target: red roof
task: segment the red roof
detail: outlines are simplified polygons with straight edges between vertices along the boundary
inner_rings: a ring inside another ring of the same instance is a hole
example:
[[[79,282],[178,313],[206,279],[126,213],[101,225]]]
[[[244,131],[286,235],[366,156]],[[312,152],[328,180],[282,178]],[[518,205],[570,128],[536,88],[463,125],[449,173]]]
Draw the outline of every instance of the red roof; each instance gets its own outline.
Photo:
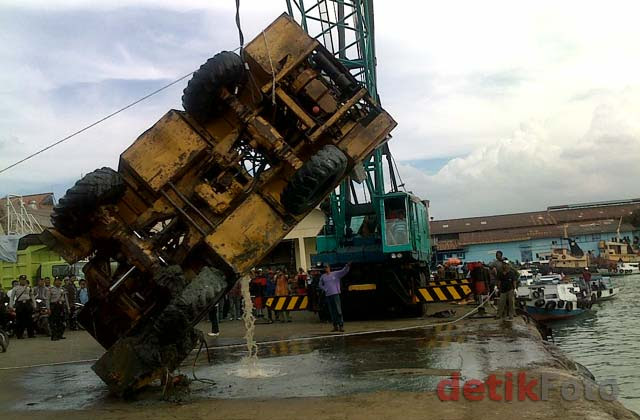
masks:
[[[38,208],[46,207],[45,208],[53,207],[55,203],[54,202],[54,194],[52,192],[44,193],[19,196],[12,196],[10,201],[16,205],[19,205],[20,199],[21,197],[26,207],[34,203]],[[5,203],[7,198],[7,197],[0,198],[0,202]]]

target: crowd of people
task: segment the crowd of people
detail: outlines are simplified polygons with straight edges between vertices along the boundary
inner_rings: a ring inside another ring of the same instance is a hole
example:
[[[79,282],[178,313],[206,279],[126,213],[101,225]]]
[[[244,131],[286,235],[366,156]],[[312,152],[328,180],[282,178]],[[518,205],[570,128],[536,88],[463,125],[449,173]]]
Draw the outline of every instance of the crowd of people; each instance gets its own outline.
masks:
[[[480,262],[475,262],[460,264],[439,264],[434,275],[434,280],[459,279],[468,278],[471,282],[477,305],[488,298],[493,290],[493,295],[497,296],[497,311],[496,318],[511,321],[515,315],[516,291],[519,286],[519,279],[518,262],[513,263],[503,256],[502,251],[496,251],[495,260],[488,264]],[[591,281],[592,277],[588,267],[585,267],[581,275],[574,278],[567,276],[563,272],[560,276],[562,282],[577,282],[583,297],[589,297],[591,293]],[[481,314],[485,308],[481,308]]]
[[[437,266],[434,276],[434,280],[469,279],[471,282],[473,294],[478,305],[485,301],[491,296],[497,296],[497,309],[496,318],[511,321],[515,315],[515,293],[518,286],[519,274],[515,265],[506,259],[501,251],[497,251],[495,260],[488,264],[480,262],[462,263],[458,261],[453,263],[448,262]],[[479,313],[484,314],[484,307],[480,307]]]
[[[10,334],[15,334],[16,339],[23,339],[26,333],[28,338],[33,338],[37,335],[49,336],[54,341],[65,339],[64,332],[67,327],[73,331],[79,328],[76,317],[78,309],[89,301],[89,293],[85,279],[78,280],[75,276],[55,277],[52,282],[50,277],[38,278],[35,282],[35,287],[31,285],[26,275],[20,275],[18,279],[13,281],[11,289],[6,293],[0,287],[0,330]]]
[[[13,281],[11,289],[7,292],[0,288],[0,329],[19,339],[35,337],[39,335],[49,336],[52,341],[65,339],[64,334],[65,329],[76,330],[80,328],[77,321],[77,312],[89,299],[89,292],[85,280],[72,276],[61,278],[55,277],[52,284],[50,277],[40,278],[35,281],[35,287],[31,285],[26,275],[20,275],[18,280]],[[290,311],[267,308],[265,304],[268,297],[283,297],[294,295],[308,297],[308,309],[318,313],[321,320],[333,323],[333,331],[344,331],[344,325],[340,295],[341,279],[349,272],[350,264],[338,271],[331,271],[329,265],[317,265],[308,272],[301,268],[296,272],[288,272],[282,268],[269,268],[253,270],[250,274],[250,293],[256,318],[270,324],[276,322],[284,323],[293,321]],[[220,335],[219,322],[225,320],[240,320],[243,315],[243,297],[239,280],[220,301],[208,312],[212,327],[209,337]]]
[[[320,265],[314,267],[307,273],[303,268],[299,268],[297,273],[287,273],[284,268],[270,268],[252,270],[250,274],[250,282],[249,291],[253,303],[254,315],[257,319],[269,324],[276,322],[284,323],[293,321],[290,311],[286,310],[277,311],[271,308],[266,307],[266,300],[271,297],[284,297],[292,295],[307,296],[309,309],[319,314],[321,320],[333,322],[333,331],[344,331],[344,326],[340,296],[340,280],[349,272],[350,263],[341,270],[332,272],[328,265],[324,266]],[[208,336],[216,336],[220,335],[219,322],[223,320],[238,320],[242,318],[243,310],[243,299],[239,280],[229,292],[209,313],[212,328]]]

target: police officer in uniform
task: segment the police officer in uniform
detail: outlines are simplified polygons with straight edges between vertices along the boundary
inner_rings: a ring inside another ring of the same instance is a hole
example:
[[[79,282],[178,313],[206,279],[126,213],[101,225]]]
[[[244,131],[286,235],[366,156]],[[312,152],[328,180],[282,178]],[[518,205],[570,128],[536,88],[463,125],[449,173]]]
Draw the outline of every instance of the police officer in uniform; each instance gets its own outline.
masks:
[[[33,291],[27,284],[27,280],[26,275],[19,275],[19,285],[15,288],[10,301],[10,308],[16,312],[16,336],[19,340],[23,338],[24,331],[26,328],[29,338],[35,337],[33,318],[33,313],[35,306],[35,301]]]
[[[51,340],[55,341],[66,338],[62,336],[65,328],[64,324],[65,318],[65,309],[69,310],[69,303],[66,290],[61,287],[61,280],[57,277],[54,281],[54,286],[50,289],[49,300],[50,316],[49,320],[51,332]]]

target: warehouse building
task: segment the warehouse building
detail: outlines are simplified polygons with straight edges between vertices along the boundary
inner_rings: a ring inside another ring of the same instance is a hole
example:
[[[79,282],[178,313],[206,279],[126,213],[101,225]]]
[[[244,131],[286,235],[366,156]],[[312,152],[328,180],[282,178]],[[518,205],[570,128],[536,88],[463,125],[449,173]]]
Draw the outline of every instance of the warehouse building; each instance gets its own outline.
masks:
[[[500,249],[506,257],[513,261],[528,262],[548,259],[552,249],[568,247],[568,238],[575,241],[585,253],[591,252],[596,257],[599,253],[599,241],[624,239],[637,248],[640,240],[640,228],[629,223],[630,216],[640,211],[640,199],[614,201],[553,206],[541,211],[491,216],[431,221],[431,231],[436,262],[440,263],[454,257],[466,262],[475,261],[491,262],[495,257],[495,252]]]

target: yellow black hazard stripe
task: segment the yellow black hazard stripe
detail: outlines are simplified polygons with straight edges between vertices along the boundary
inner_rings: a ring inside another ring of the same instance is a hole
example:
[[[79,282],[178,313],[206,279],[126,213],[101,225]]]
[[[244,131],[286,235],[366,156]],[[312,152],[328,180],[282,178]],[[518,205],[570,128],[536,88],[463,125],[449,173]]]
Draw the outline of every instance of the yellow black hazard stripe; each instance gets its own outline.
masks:
[[[289,311],[306,310],[308,306],[308,296],[304,295],[293,295],[289,296],[270,297],[266,299],[265,305],[270,309],[277,311]]]
[[[432,286],[436,286],[436,285],[440,286],[447,285],[454,285],[469,284],[471,283],[469,279],[446,279],[444,280],[431,281],[430,280],[426,287]]]
[[[420,302],[429,303],[454,301],[464,299],[472,293],[470,286],[466,284],[462,284],[460,285],[429,286],[417,289],[417,297]]]

